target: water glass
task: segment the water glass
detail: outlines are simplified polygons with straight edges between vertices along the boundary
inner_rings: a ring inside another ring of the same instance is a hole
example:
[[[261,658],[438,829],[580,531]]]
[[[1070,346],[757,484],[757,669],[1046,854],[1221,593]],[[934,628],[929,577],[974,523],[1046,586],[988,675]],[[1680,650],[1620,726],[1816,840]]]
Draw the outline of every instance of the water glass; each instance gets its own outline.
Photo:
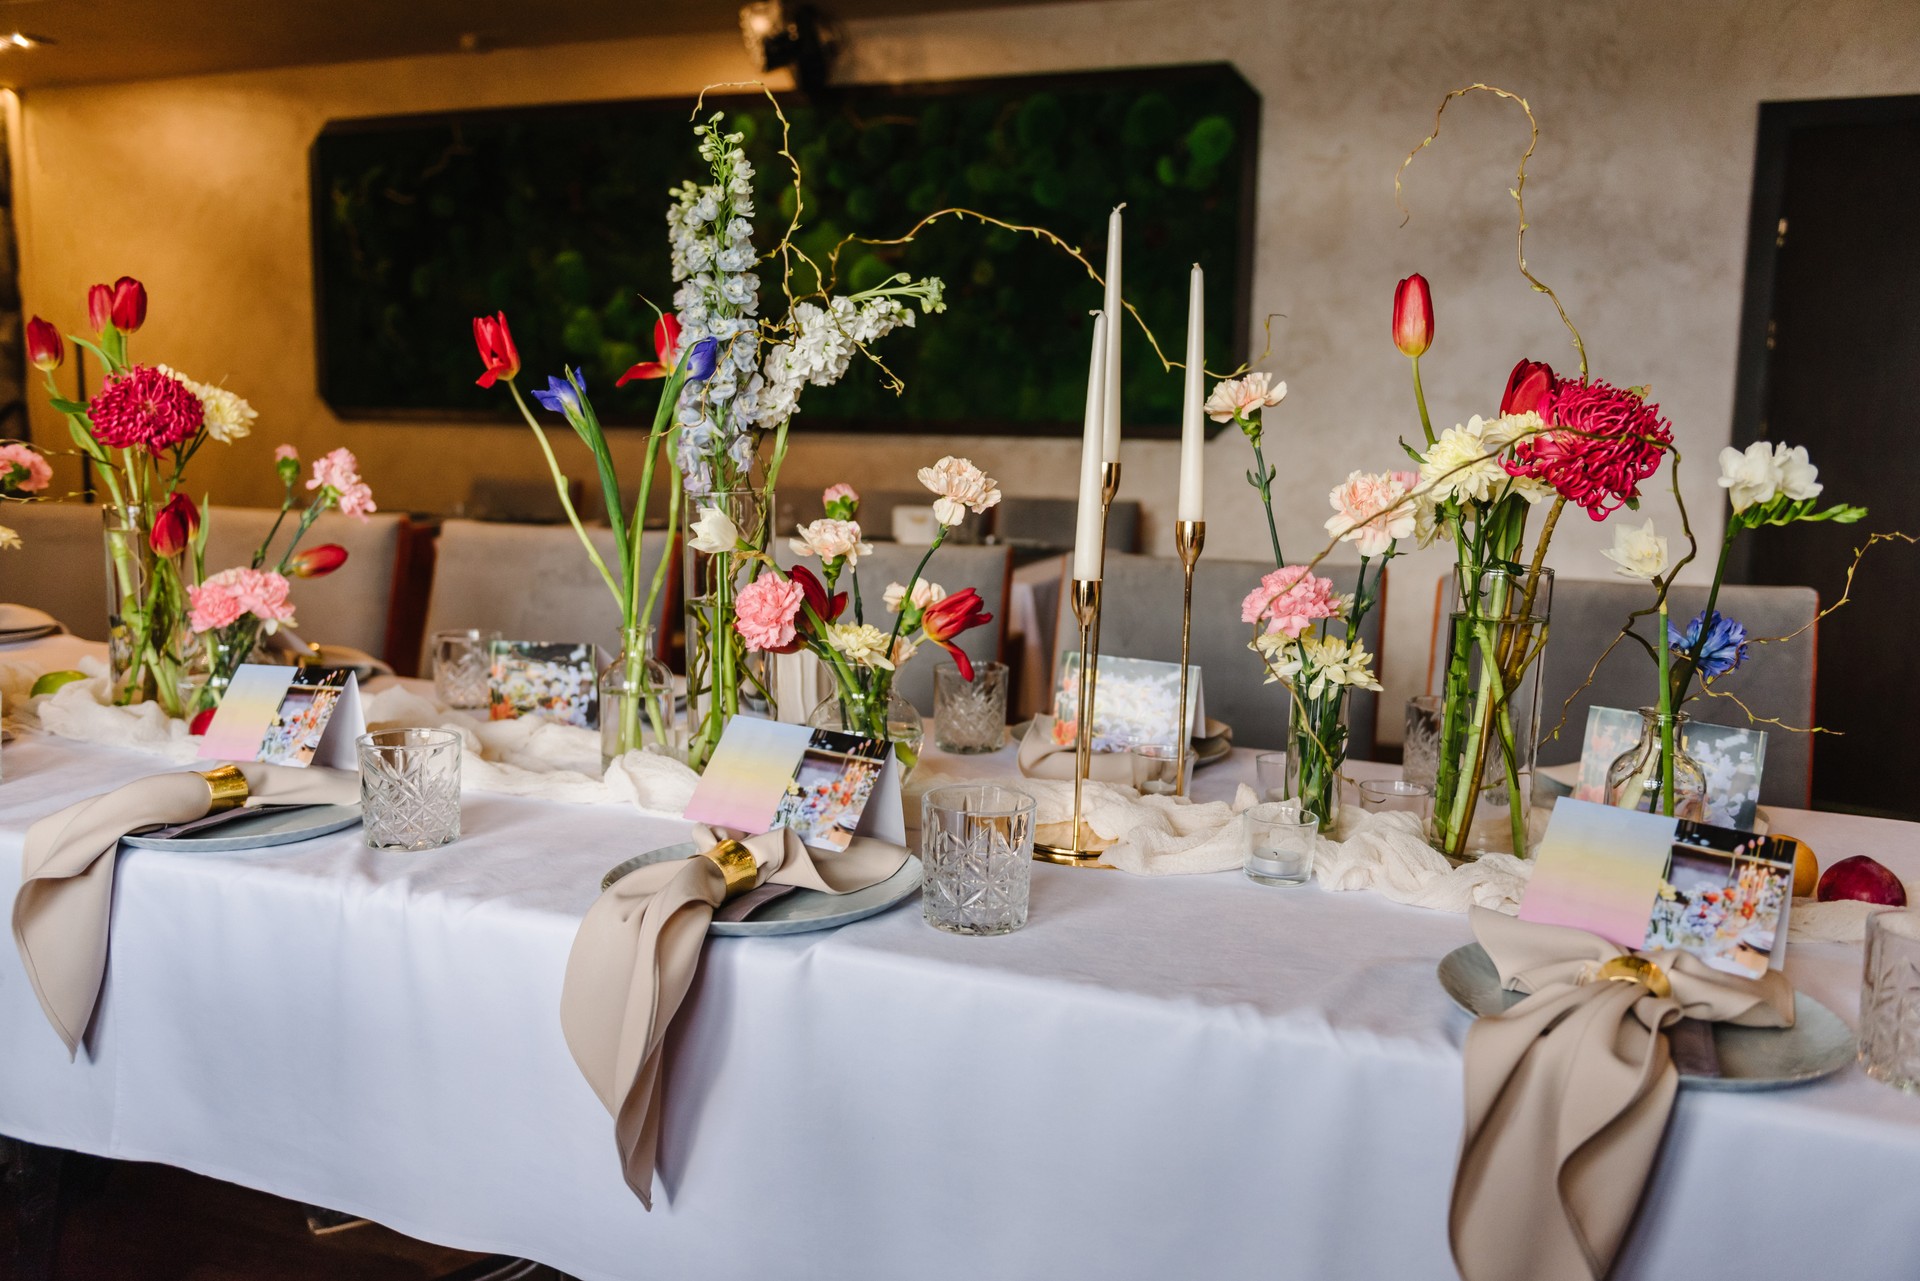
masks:
[[[1028,914],[1035,808],[1035,801],[1029,794],[994,783],[977,783],[934,788],[924,794],[922,804],[923,913],[928,924],[953,933],[984,936],[1010,933],[1025,925]]]
[[[1178,746],[1151,742],[1135,742],[1129,744],[1127,749],[1132,759],[1134,785],[1143,796],[1185,794],[1184,783],[1190,781],[1194,755],[1189,751],[1183,764]]]
[[[358,739],[363,827],[367,846],[380,849],[425,850],[451,843],[460,836],[460,787],[463,740],[459,734],[445,729],[410,728],[369,732]]]
[[[1427,783],[1398,779],[1394,780],[1369,780],[1361,782],[1358,787],[1362,809],[1368,813],[1401,812],[1415,814],[1423,824],[1430,815],[1434,794],[1434,788]]]
[[[1286,887],[1305,884],[1312,876],[1319,818],[1293,800],[1255,806],[1245,814],[1248,845],[1244,871],[1250,879],[1262,885]]]
[[[1256,789],[1260,799],[1265,802],[1278,802],[1290,799],[1291,789],[1288,768],[1288,753],[1284,751],[1273,751],[1258,754],[1255,759]]]
[[[1868,1075],[1909,1093],[1920,1093],[1920,910],[1889,910],[1871,915],[1866,922],[1863,982],[1859,1026],[1859,1060]]]
[[[448,708],[465,709],[485,707],[488,696],[489,646],[501,635],[496,631],[469,628],[437,631],[432,635],[433,672],[436,696]]]
[[[978,754],[999,751],[1006,743],[1009,668],[1003,663],[993,662],[975,666],[973,681],[964,680],[957,666],[941,663],[934,671],[935,739],[938,748],[954,754]]]
[[[1402,776],[1405,781],[1435,786],[1437,779],[1443,718],[1441,697],[1433,695],[1422,695],[1407,700],[1402,745]]]

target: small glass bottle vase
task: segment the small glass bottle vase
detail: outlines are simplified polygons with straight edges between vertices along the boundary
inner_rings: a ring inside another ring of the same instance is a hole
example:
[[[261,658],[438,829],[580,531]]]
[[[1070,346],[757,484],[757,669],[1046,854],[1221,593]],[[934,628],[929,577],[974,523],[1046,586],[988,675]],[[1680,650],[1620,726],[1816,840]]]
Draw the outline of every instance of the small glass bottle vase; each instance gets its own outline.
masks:
[[[1662,714],[1653,708],[1642,708],[1643,727],[1639,742],[1612,762],[1607,775],[1607,803],[1612,806],[1648,812],[1669,813],[1676,817],[1704,822],[1708,816],[1705,770],[1681,748],[1684,727],[1690,719],[1685,713],[1669,713],[1664,719],[1670,722],[1674,747],[1671,764],[1673,808],[1667,812],[1664,801],[1666,771],[1662,738]]]
[[[1340,808],[1340,773],[1347,755],[1346,687],[1330,684],[1318,698],[1303,698],[1291,707],[1291,721],[1287,755],[1287,795],[1317,820],[1321,833],[1334,829]]]
[[[809,715],[807,723],[811,728],[837,730],[885,740],[891,744],[904,782],[917,765],[925,735],[924,721],[917,709],[889,687],[885,692],[864,693],[841,690],[822,699]]]
[[[662,753],[684,757],[682,728],[675,715],[672,671],[655,655],[652,628],[642,627],[623,631],[622,649],[599,676],[601,752],[603,771],[611,762],[629,752],[651,744]]]

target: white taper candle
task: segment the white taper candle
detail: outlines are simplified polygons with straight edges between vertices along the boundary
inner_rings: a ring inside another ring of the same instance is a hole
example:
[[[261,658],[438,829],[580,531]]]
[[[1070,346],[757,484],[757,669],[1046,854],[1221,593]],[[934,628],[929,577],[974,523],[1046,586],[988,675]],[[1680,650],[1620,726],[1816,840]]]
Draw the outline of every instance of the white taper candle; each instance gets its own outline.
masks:
[[[1095,313],[1092,334],[1089,376],[1084,423],[1073,567],[1073,577],[1077,580],[1094,580],[1102,577],[1103,557],[1102,534],[1102,480],[1107,321],[1105,313]]]
[[[1125,314],[1122,296],[1122,205],[1112,209],[1109,218],[1104,311],[1106,318],[1103,440],[1103,461],[1118,462],[1121,426],[1121,336]]]
[[[1190,272],[1190,298],[1185,365],[1179,484],[1176,517],[1184,522],[1204,520],[1204,446],[1205,442],[1204,383],[1204,279],[1201,267],[1195,263]]]

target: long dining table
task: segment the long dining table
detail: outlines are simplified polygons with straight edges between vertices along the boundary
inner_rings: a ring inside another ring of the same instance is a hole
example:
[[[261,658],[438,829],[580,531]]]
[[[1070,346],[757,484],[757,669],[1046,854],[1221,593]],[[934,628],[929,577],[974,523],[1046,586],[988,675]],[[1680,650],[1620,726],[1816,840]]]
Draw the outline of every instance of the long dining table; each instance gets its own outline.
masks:
[[[1468,1023],[1435,980],[1439,958],[1471,940],[1466,919],[1357,893],[1262,888],[1237,873],[1154,878],[1036,864],[1029,925],[1005,938],[960,938],[927,927],[915,901],[828,933],[713,939],[671,1039],[659,1189],[651,1214],[623,1186],[610,1120],[569,1057],[558,1019],[563,967],[578,923],[614,863],[686,836],[682,819],[632,809],[469,792],[460,841],[428,854],[370,851],[355,828],[295,845],[219,855],[126,850],[119,859],[108,976],[87,1046],[72,1062],[41,1014],[12,947],[0,959],[0,1134],[57,1148],[172,1165],[367,1218],[447,1246],[529,1257],[590,1281],[638,1278],[1449,1278],[1446,1221],[1461,1120],[1461,1042]],[[1909,1281],[1920,1274],[1920,1103],[1850,1069],[1811,1085],[1757,1094],[1684,1089],[1617,1277],[1831,1277]],[[144,754],[28,733],[5,745],[0,793],[0,889],[12,897],[27,825],[63,805],[167,767]],[[1843,815],[1776,811],[1773,821],[1831,857],[1869,851],[1911,881],[1920,879],[1920,826]],[[1859,945],[1792,946],[1786,972],[1849,1022],[1858,1012]],[[1017,777],[1012,748],[981,757],[926,753],[926,774]],[[1253,774],[1249,753],[1198,771],[1195,797],[1222,800]]]

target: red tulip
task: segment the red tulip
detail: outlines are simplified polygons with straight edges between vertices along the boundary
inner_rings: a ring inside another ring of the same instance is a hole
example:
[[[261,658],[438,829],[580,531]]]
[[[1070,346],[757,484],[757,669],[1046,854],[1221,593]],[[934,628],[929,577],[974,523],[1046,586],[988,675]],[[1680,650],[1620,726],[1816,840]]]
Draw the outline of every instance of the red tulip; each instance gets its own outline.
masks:
[[[477,317],[472,321],[476,346],[486,367],[484,372],[476,381],[480,387],[491,388],[500,377],[512,382],[520,370],[520,361],[503,311],[492,317]]]
[[[105,330],[112,322],[111,312],[112,308],[113,288],[105,284],[97,284],[89,287],[87,305],[90,326],[97,333]]]
[[[1545,418],[1551,408],[1558,386],[1558,379],[1546,363],[1523,359],[1513,368],[1500,408],[1501,415],[1535,412]]]
[[[113,286],[110,305],[110,317],[114,326],[123,332],[130,333],[137,330],[144,321],[147,308],[147,296],[143,284],[131,277],[122,275]]]
[[[345,548],[335,544],[325,544],[308,548],[288,558],[286,574],[299,578],[317,578],[332,573],[345,563],[349,554]]]
[[[50,371],[59,367],[64,362],[64,342],[57,328],[38,316],[33,316],[26,325],[26,345],[29,363],[44,371]]]
[[[976,589],[969,587],[928,606],[922,613],[921,624],[928,640],[948,651],[965,680],[973,680],[973,671],[970,659],[958,646],[952,643],[953,639],[966,631],[992,621],[993,616],[984,610],[984,604]]]
[[[848,598],[846,592],[835,593],[830,598],[822,581],[804,566],[795,566],[789,573],[789,577],[802,588],[806,606],[824,624],[834,622],[845,609]]]
[[[200,526],[200,514],[195,504],[184,493],[176,492],[155,518],[150,533],[150,544],[154,552],[162,556],[178,555],[190,545]]]
[[[678,363],[681,333],[681,327],[674,313],[662,313],[654,329],[655,360],[636,363],[618,378],[615,385],[619,386],[636,379],[661,379],[669,377]]]
[[[1417,358],[1431,347],[1434,333],[1434,316],[1429,287],[1424,277],[1416,273],[1400,281],[1396,287],[1394,303],[1393,332],[1395,344],[1404,355]]]

